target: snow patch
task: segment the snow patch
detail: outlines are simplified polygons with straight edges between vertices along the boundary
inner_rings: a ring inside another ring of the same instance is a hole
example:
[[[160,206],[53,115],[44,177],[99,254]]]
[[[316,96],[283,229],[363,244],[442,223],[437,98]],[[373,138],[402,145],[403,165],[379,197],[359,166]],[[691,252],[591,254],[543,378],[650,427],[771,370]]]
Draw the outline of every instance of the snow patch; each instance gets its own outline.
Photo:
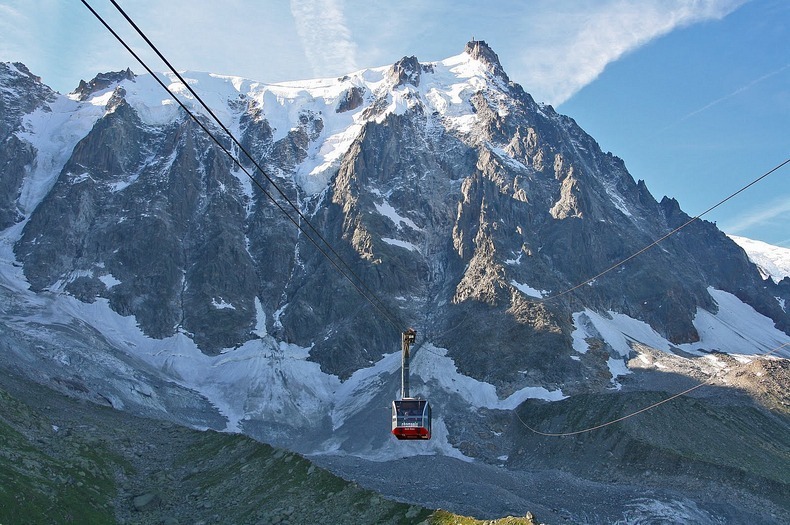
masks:
[[[216,309],[230,309],[235,310],[235,308],[232,304],[225,301],[220,297],[219,299],[215,298],[212,299],[212,306]]]
[[[512,265],[519,265],[523,256],[523,252],[520,251],[516,259],[512,259],[504,260],[505,264]]]
[[[773,350],[785,343],[790,342],[790,336],[777,329],[771,319],[757,312],[750,306],[744,303],[733,294],[710,287],[708,292],[718,305],[718,311],[715,315],[699,308],[693,323],[700,336],[700,342],[677,345],[685,351],[692,352],[701,350],[708,351],[716,351],[732,354],[757,355]],[[790,357],[790,350],[786,348],[774,355]]]
[[[404,225],[417,231],[423,231],[423,229],[419,227],[409,218],[401,216],[394,207],[390,205],[388,201],[385,198],[382,203],[374,203],[374,205],[379,214],[383,215],[388,218],[397,226],[399,230],[402,230]]]
[[[608,312],[608,318],[589,309],[573,314],[575,329],[572,334],[573,348],[578,352],[583,354],[587,352],[589,348],[586,339],[591,338],[601,339],[610,345],[617,354],[623,357],[628,357],[631,352],[631,342],[637,342],[661,350],[669,352],[671,348],[669,342],[652,329],[647,323],[632,318],[626,315],[612,312]]]
[[[107,289],[110,289],[115,286],[122,283],[111,274],[105,274],[98,277],[99,280],[104,283]]]
[[[775,350],[783,344],[790,342],[790,336],[775,328],[773,321],[757,312],[732,294],[709,287],[708,292],[718,305],[718,312],[714,314],[702,309],[698,310],[693,323],[700,337],[699,342],[674,345],[655,332],[648,324],[625,315],[610,312],[605,316],[588,309],[573,314],[575,328],[572,334],[572,346],[580,355],[590,350],[586,339],[592,338],[604,341],[621,357],[627,358],[631,352],[631,344],[637,343],[671,354],[674,348],[693,355],[703,355],[715,351],[737,356],[759,355]],[[620,359],[612,356],[607,363],[614,380],[628,371]],[[790,357],[790,351],[786,348],[774,354],[778,356]]]
[[[494,146],[489,143],[489,148],[491,152],[497,155],[497,157],[512,168],[518,171],[524,171],[529,169],[525,164],[518,160],[512,157],[507,151],[502,148]]]
[[[281,317],[289,305],[288,303],[285,303],[273,313],[273,324],[276,329],[282,329],[283,327],[281,320]]]
[[[430,343],[427,343],[416,352],[412,359],[412,370],[430,387],[458,395],[469,405],[478,408],[484,408],[504,410],[513,410],[527,399],[542,399],[548,401],[557,401],[565,398],[561,390],[550,391],[542,387],[524,387],[504,399],[499,398],[493,385],[471,378],[460,373],[451,358],[446,356],[448,350],[437,347]]]
[[[613,205],[627,217],[632,217],[632,214],[627,207],[627,201],[623,197],[611,183],[604,182],[604,188],[610,198]]]
[[[612,376],[611,381],[615,388],[615,389],[620,390],[621,386],[617,381],[617,377],[628,374],[632,373],[627,367],[625,363],[622,359],[617,359],[610,357],[607,362],[608,367],[610,372]]]
[[[254,333],[260,337],[264,337],[268,335],[266,327],[266,315],[261,302],[259,298],[256,295],[255,300],[256,322]]]
[[[381,240],[387,244],[393,245],[413,251],[420,252],[419,248],[415,245],[409,242],[390,238],[382,237]]]
[[[520,283],[512,279],[509,283],[525,295],[538,298],[542,298],[546,296],[549,292],[544,290],[538,290],[529,286],[525,284]]]

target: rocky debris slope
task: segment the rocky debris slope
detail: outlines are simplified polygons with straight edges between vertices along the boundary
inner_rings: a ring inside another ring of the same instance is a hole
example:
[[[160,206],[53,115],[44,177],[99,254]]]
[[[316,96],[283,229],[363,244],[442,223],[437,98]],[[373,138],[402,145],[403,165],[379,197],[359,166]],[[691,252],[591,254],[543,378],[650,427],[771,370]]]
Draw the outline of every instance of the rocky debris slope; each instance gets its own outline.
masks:
[[[657,352],[652,353],[644,349],[630,364],[636,372],[622,378],[621,390],[616,392],[582,394],[554,403],[544,403],[530,400],[517,409],[518,422],[507,430],[513,439],[506,466],[515,469],[560,469],[590,480],[639,486],[647,493],[671,487],[687,495],[711,516],[738,522],[782,523],[790,519],[790,400],[788,388],[790,368],[787,360],[771,358],[741,358],[741,363],[727,355],[713,355],[698,360]],[[543,436],[533,433],[525,425],[546,433],[574,432],[612,421],[667,399],[673,394],[711,379],[710,384],[636,416],[594,431],[562,437]]]
[[[444,507],[451,498],[456,512],[492,517],[529,508],[548,523],[694,523],[710,525],[725,523],[783,524],[790,520],[790,388],[790,365],[786,359],[749,357],[714,354],[703,357],[674,355],[640,346],[628,366],[634,373],[618,377],[619,390],[581,393],[560,401],[527,400],[514,411],[483,409],[447,424],[454,446],[477,461],[470,463],[447,457],[413,457],[381,463],[350,457],[316,457],[317,462],[387,496],[413,489],[424,505]],[[629,419],[591,432],[565,436],[540,436],[526,426],[545,433],[575,432],[626,416],[687,389],[712,380],[710,384]],[[455,497],[449,496],[446,488],[455,485]],[[428,471],[432,474],[424,478],[419,473]]]

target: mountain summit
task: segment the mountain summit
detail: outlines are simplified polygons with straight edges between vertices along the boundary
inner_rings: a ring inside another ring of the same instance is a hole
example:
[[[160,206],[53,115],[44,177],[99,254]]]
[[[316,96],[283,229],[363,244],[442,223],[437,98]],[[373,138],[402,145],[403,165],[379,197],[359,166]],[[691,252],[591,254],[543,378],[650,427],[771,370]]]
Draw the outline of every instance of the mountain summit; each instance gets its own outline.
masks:
[[[786,288],[764,279],[742,249],[710,223],[699,219],[645,253],[604,274],[598,274],[691,219],[671,197],[656,201],[643,181],[635,182],[620,158],[606,152],[570,118],[536,102],[504,72],[496,54],[484,41],[472,40],[458,56],[430,63],[406,56],[392,66],[368,69],[340,77],[268,85],[241,78],[186,71],[185,77],[282,190],[394,317],[417,329],[420,344],[412,367],[417,392],[430,397],[440,418],[429,453],[494,462],[517,440],[490,445],[466,423],[468,417],[488,418],[487,429],[502,425],[502,415],[532,397],[554,402],[572,395],[618,391],[640,352],[692,360],[711,352],[759,355],[790,340]],[[0,66],[0,165],[4,166],[0,187],[4,283],[28,313],[9,319],[15,333],[30,334],[25,321],[71,327],[61,335],[72,348],[92,347],[103,359],[79,358],[32,341],[15,351],[67,355],[81,389],[122,409],[165,412],[196,424],[243,432],[302,451],[343,451],[380,459],[399,456],[385,431],[359,432],[395,393],[399,331],[335,270],[334,266],[163,91],[150,76],[125,71],[101,74],[68,96],[56,95],[20,65]],[[237,150],[174,77],[169,88],[233,151]],[[39,381],[62,384],[57,358],[49,356],[36,373]],[[177,409],[156,390],[163,384],[180,384],[185,405]],[[285,202],[248,160],[240,161],[285,208]],[[217,411],[185,406],[196,391]],[[103,368],[121,359],[123,373]]]
[[[486,65],[491,73],[501,77],[504,81],[508,82],[509,80],[499,61],[498,55],[493,50],[485,41],[476,40],[472,40],[465,45],[465,53],[474,59]]]

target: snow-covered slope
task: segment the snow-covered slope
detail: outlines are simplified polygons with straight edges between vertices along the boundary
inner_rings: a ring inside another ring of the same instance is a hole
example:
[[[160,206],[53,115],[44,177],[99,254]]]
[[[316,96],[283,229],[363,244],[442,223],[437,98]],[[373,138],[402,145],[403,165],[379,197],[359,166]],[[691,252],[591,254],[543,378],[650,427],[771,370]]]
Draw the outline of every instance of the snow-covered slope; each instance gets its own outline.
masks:
[[[787,277],[790,277],[790,248],[776,246],[760,241],[733,235],[728,236],[745,250],[750,260],[756,264],[765,278],[771,278],[774,282],[778,282]]]

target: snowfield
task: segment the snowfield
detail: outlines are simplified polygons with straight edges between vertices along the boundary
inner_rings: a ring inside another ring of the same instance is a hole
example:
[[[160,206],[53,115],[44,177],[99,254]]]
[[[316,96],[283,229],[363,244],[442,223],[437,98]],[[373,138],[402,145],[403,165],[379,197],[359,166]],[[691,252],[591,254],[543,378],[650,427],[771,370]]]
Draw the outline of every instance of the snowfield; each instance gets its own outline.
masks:
[[[777,283],[783,279],[790,276],[790,248],[786,248],[775,246],[759,241],[732,235],[727,236],[744,249],[750,260],[759,268],[764,279],[770,278]]]

